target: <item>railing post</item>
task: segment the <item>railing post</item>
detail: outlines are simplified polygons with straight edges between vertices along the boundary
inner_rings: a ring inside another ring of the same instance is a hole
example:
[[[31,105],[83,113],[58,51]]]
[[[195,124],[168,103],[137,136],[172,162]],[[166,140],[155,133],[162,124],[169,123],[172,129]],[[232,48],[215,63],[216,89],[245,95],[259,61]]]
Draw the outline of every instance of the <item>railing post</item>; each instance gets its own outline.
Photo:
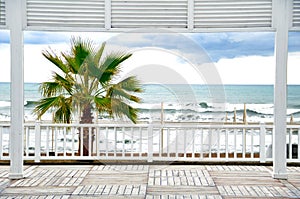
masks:
[[[261,163],[265,163],[266,161],[266,155],[265,144],[266,128],[265,123],[260,123],[260,155],[259,153],[260,161]]]
[[[2,137],[3,133],[3,128],[1,125],[0,130],[0,161],[2,159],[3,151],[3,140],[2,142],[3,139],[3,135]]]
[[[149,122],[148,131],[148,162],[153,162],[153,125],[152,121]]]
[[[40,162],[41,153],[40,148],[41,150],[41,131],[40,122],[39,120],[35,122],[35,157],[34,161],[36,162]]]

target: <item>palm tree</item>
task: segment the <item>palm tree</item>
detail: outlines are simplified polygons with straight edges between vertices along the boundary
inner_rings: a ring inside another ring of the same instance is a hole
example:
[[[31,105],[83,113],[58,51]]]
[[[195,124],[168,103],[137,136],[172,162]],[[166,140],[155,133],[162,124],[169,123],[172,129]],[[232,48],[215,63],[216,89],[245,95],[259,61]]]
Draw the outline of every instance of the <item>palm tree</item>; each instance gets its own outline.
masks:
[[[100,113],[108,113],[110,117],[125,118],[129,118],[132,122],[136,123],[137,119],[137,110],[130,105],[130,102],[140,103],[140,98],[134,94],[142,92],[140,85],[135,76],[131,76],[115,83],[116,77],[120,71],[121,63],[130,58],[132,54],[121,52],[113,52],[104,54],[105,42],[97,49],[91,40],[84,40],[80,38],[71,38],[71,51],[58,54],[50,50],[46,50],[42,54],[59,69],[60,73],[53,72],[53,80],[49,82],[44,82],[39,86],[43,97],[37,104],[34,110],[34,112],[39,120],[48,110],[53,112],[53,118],[54,122],[65,123],[70,123],[76,112],[81,113],[80,123],[89,124],[93,123],[92,111],[96,109]],[[89,155],[89,132],[88,128],[83,128],[83,156]]]

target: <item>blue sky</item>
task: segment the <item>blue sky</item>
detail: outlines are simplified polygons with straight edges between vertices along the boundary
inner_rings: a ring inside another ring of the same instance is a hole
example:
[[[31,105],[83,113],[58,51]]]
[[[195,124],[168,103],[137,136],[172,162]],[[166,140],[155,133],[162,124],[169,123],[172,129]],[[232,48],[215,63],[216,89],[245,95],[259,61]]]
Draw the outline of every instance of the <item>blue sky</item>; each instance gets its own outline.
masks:
[[[255,33],[240,32],[229,33],[210,33],[184,34],[191,38],[198,44],[202,46],[205,51],[209,54],[213,61],[217,61],[222,58],[231,58],[243,56],[258,55],[265,56],[269,56],[273,55],[274,51],[274,42],[275,34],[272,32],[263,33],[259,32]],[[78,33],[64,33],[42,32],[25,32],[24,36],[25,44],[48,44],[48,45],[60,43],[68,43],[70,39],[70,35],[85,35]],[[300,32],[289,32],[289,52],[300,52]],[[102,35],[97,39],[97,33],[93,34],[90,34],[94,41],[102,42],[104,38],[108,39],[113,35],[117,35],[117,33],[98,33]],[[0,44],[9,44],[9,31],[0,31]]]
[[[30,51],[25,59],[25,71],[28,64],[31,71],[34,65],[42,65],[38,61],[30,63],[36,56],[29,57],[31,51],[39,53],[49,46],[55,49],[61,45],[68,45],[70,40],[71,35],[87,37],[99,43],[104,41],[108,41],[115,45],[122,45],[138,47],[156,46],[163,47],[170,50],[179,49],[185,54],[189,54],[195,57],[199,57],[199,48],[203,49],[219,71],[225,83],[231,83],[233,82],[244,84],[251,84],[251,79],[246,81],[242,78],[235,79],[226,73],[226,70],[236,70],[237,65],[243,63],[248,63],[253,61],[254,64],[250,65],[243,64],[248,71],[256,70],[252,66],[258,64],[266,65],[271,64],[274,53],[274,42],[275,34],[271,32],[262,33],[258,32],[249,32],[213,33],[173,34],[166,34],[165,38],[162,35],[150,34],[139,35],[133,34],[130,37],[129,34],[121,35],[117,33],[64,33],[42,32],[31,32],[25,32],[24,36],[25,42],[25,52]],[[295,66],[300,65],[298,62],[300,54],[300,32],[289,32],[289,51],[291,58],[291,70],[291,75],[299,69]],[[7,47],[9,43],[9,31],[0,31],[0,59],[7,59],[6,53],[9,53]],[[252,83],[267,84],[272,84],[274,74],[265,80],[263,77]],[[300,84],[300,79],[297,83],[296,77],[291,77],[291,84]],[[0,81],[5,81],[7,80],[0,76]],[[7,69],[7,61],[5,61],[5,66]],[[271,70],[266,67],[266,71]],[[176,62],[180,62],[179,58]]]

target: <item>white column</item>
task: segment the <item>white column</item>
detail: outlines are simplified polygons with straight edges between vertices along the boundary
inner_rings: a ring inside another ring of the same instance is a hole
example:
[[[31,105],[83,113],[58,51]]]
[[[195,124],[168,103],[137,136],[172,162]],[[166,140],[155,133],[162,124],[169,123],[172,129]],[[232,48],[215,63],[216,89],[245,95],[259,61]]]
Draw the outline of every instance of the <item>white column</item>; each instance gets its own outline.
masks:
[[[10,169],[9,178],[16,179],[23,178],[23,135],[24,127],[23,129],[24,107],[24,93],[23,89],[24,83],[24,76],[23,63],[24,57],[22,23],[22,0],[10,0],[6,1],[7,5],[7,11],[8,23],[10,31],[10,37],[11,59],[11,120],[10,143]]]
[[[111,0],[105,0],[105,28],[106,30],[110,30],[111,28]]]
[[[275,83],[274,90],[274,121],[273,144],[273,178],[282,179],[287,179],[286,160],[286,118],[287,96],[287,69],[288,47],[288,39],[289,17],[289,1],[283,0],[276,0],[276,12],[274,13],[276,18],[275,24],[276,28],[275,47],[276,69]]]
[[[194,0],[188,0],[188,23],[187,21],[188,26],[188,30],[192,31],[194,28]]]

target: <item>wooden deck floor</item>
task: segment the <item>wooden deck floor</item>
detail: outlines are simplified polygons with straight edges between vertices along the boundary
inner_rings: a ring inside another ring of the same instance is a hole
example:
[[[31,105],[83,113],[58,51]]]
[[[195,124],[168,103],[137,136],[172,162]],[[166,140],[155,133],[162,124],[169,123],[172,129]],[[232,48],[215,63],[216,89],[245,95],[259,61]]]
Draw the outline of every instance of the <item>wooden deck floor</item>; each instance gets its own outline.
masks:
[[[289,176],[289,180],[278,180],[272,179],[270,172],[273,167],[259,166],[252,166],[194,165],[175,166],[167,165],[105,165],[101,166],[89,165],[68,165],[66,166],[41,165],[37,166],[25,166],[24,170],[25,178],[18,180],[9,180],[8,177],[9,166],[0,166],[0,199],[5,198],[44,198],[48,199],[57,198],[65,199],[80,198],[175,198],[201,198],[213,199],[246,198],[300,198],[300,167],[288,167]]]

